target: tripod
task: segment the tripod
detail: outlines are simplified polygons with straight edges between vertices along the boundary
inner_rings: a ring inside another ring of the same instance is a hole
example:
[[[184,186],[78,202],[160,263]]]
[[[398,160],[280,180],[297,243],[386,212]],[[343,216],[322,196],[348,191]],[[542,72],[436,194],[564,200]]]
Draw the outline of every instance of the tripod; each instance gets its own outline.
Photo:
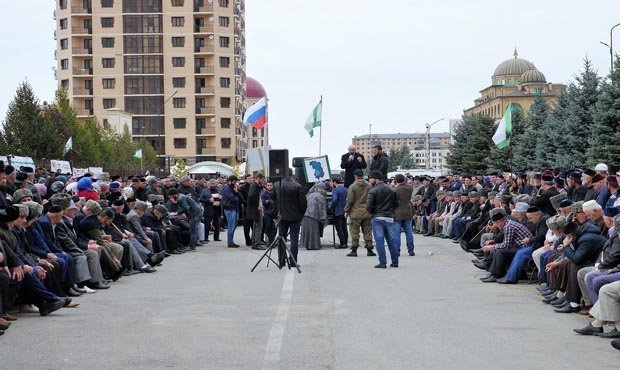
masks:
[[[251,270],[252,273],[263,259],[267,258],[267,268],[270,261],[274,263],[281,270],[285,265],[291,270],[291,260],[294,264],[299,274],[301,271],[290,249],[286,244],[285,236],[279,235],[269,246]],[[271,257],[272,251],[277,247],[278,257],[278,261],[276,261]]]

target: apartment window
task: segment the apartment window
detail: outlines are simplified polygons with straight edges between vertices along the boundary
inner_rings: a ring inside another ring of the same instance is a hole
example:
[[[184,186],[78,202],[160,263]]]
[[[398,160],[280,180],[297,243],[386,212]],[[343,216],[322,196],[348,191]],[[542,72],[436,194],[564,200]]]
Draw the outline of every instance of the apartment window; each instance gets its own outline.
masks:
[[[59,8],[62,9],[66,9],[67,7],[67,0],[60,0],[59,3]]]
[[[224,149],[229,149],[231,146],[231,139],[229,138],[221,138],[221,147]]]
[[[102,28],[110,28],[114,27],[114,17],[102,17],[101,20],[101,24]]]
[[[63,51],[64,50],[68,48],[68,39],[61,39],[60,42],[60,47]]]
[[[171,3],[172,6],[175,7],[182,7],[184,4],[184,0],[172,0]]]
[[[105,48],[113,48],[115,39],[112,37],[113,38],[104,37],[106,38],[102,38],[102,47]]]
[[[252,148],[257,148],[258,146],[258,142],[257,140],[253,140],[252,143]]]
[[[102,67],[105,68],[114,68],[115,64],[115,59],[113,58],[102,58]]]
[[[177,149],[182,149],[186,148],[187,142],[188,141],[184,138],[175,138],[173,141],[174,147]]]
[[[184,17],[171,17],[171,22],[173,27],[183,27],[184,25]]]
[[[68,19],[66,18],[59,20],[60,29],[62,29],[63,30],[68,28]]]
[[[222,129],[229,129],[231,125],[231,118],[221,118],[220,121],[220,125]]]
[[[178,88],[184,88],[186,83],[186,79],[183,77],[175,77],[177,78],[173,78],[173,87]]]
[[[183,47],[184,45],[185,37],[172,37],[172,46],[175,47]]]
[[[67,59],[62,59],[60,63],[62,71],[63,70],[67,70],[69,67],[69,60]]]
[[[162,0],[128,0],[123,2],[123,13],[158,13],[162,12]]]
[[[220,98],[220,104],[221,108],[230,108],[231,100],[231,99],[227,97],[224,97]]]
[[[186,127],[186,118],[174,118],[173,121],[173,127],[176,129],[185,129]]]
[[[229,88],[230,86],[230,78],[226,77],[221,77],[220,80],[220,87],[225,88]]]
[[[173,67],[184,67],[185,65],[185,57],[172,57],[172,63]]]
[[[229,0],[219,0],[219,3],[220,7],[228,7],[229,5]]]
[[[163,76],[125,76],[125,94],[130,95],[153,94],[163,94]]]
[[[144,74],[163,73],[162,56],[158,55],[140,55],[136,56],[125,56],[125,73],[132,74]]]
[[[224,17],[220,16],[219,19],[219,26],[224,27],[228,27],[229,25],[229,17]]]
[[[116,99],[103,99],[103,107],[104,109],[108,109],[115,108],[116,106]]]
[[[65,89],[63,90],[68,90],[69,86],[69,80],[67,79],[63,79],[65,80],[61,80],[61,85],[60,83],[61,88]]]
[[[162,33],[162,15],[127,15],[123,17],[123,25],[124,33]]]
[[[186,104],[186,99],[184,98],[173,98],[173,107],[176,108],[185,108]]]
[[[219,36],[219,41],[220,47],[227,48],[229,47],[229,37],[221,36],[220,38]]]
[[[104,8],[112,8],[114,5],[114,0],[101,0],[101,7]]]
[[[222,68],[228,68],[230,64],[230,57],[220,57],[219,59],[221,69]]]
[[[84,108],[90,110],[94,109],[93,108],[93,100],[89,99],[85,99],[87,100],[84,100]]]
[[[124,52],[127,54],[148,54],[161,53],[163,52],[162,39],[162,35],[152,36],[133,35],[124,36]]]
[[[113,78],[106,78],[102,79],[102,84],[104,89],[114,89],[115,87],[115,79]]]
[[[154,115],[163,114],[163,96],[126,96],[125,99],[125,109],[126,111],[135,115]],[[139,117],[134,117],[134,122],[137,118]]]

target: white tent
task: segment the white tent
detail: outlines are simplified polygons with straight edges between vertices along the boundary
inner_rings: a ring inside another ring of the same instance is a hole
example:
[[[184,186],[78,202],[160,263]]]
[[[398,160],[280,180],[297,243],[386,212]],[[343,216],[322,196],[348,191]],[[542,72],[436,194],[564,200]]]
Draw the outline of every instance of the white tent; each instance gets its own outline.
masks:
[[[194,176],[199,175],[214,175],[218,173],[222,176],[227,177],[232,175],[233,171],[232,167],[226,164],[220,162],[210,161],[203,161],[195,164],[189,167],[189,173]]]

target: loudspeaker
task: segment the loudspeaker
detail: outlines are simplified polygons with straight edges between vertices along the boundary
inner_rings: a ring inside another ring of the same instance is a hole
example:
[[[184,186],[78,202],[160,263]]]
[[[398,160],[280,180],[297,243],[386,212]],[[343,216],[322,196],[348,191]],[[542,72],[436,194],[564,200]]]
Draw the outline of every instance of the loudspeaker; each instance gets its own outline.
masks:
[[[269,150],[269,178],[282,178],[287,176],[289,167],[288,165],[289,161],[288,156],[288,150],[284,149],[278,149],[276,150]]]
[[[303,168],[304,166],[304,158],[302,157],[294,157],[292,161],[292,166],[295,168]]]

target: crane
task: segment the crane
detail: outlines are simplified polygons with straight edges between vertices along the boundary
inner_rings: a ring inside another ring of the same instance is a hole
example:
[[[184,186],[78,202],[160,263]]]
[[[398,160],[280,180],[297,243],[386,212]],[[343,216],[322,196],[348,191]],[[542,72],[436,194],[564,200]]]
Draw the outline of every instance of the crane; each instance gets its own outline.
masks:
[[[426,148],[425,146],[426,152],[426,168],[427,170],[431,169],[431,165],[430,167],[431,161],[431,148],[430,141],[431,137],[430,132],[431,126],[432,126],[444,120],[446,118],[442,118],[440,119],[435,121],[431,123],[427,123],[425,124],[426,130]]]

